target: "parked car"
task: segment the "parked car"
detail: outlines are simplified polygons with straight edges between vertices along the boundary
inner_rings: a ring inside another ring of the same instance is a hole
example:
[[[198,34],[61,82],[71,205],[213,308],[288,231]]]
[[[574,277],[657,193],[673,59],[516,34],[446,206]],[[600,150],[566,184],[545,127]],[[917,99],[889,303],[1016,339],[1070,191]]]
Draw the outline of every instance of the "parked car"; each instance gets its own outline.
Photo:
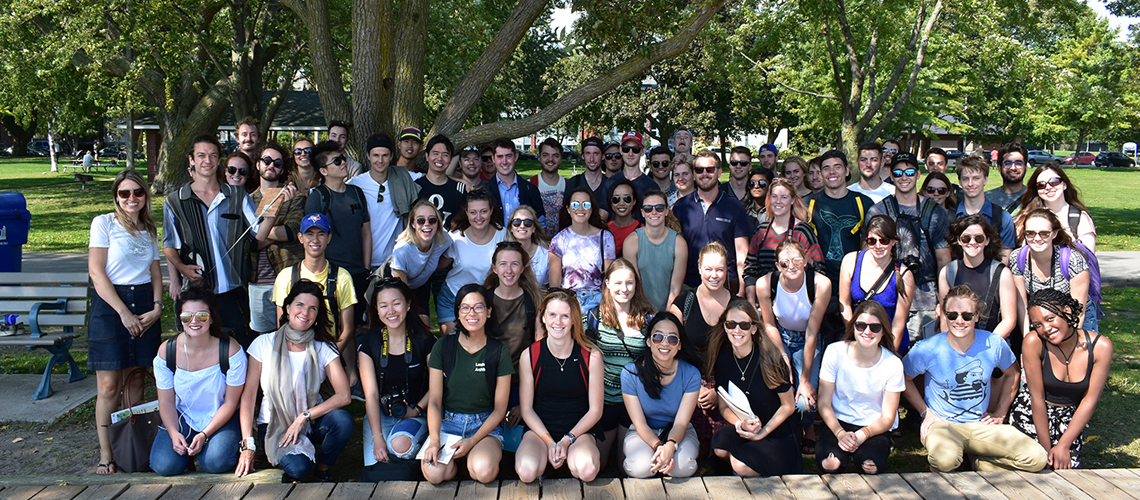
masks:
[[[958,150],[946,150],[946,160],[948,168],[956,168],[958,160],[964,156],[966,156],[964,151]]]
[[[574,149],[568,147],[563,149],[562,156],[563,160],[569,160],[574,161],[578,160],[580,156],[578,152]]]
[[[1059,159],[1047,151],[1041,150],[1028,150],[1028,164],[1035,167],[1035,166],[1057,160]]]
[[[1113,151],[1104,151],[1095,156],[1094,163],[1096,167],[1105,167],[1109,166],[1118,167],[1135,167],[1135,161],[1119,152]]]
[[[519,152],[518,160],[536,160],[539,158],[533,152],[526,151]]]
[[[1080,152],[1065,157],[1062,161],[1062,165],[1071,166],[1077,166],[1084,165],[1089,166],[1093,165],[1096,155],[1090,152]]]

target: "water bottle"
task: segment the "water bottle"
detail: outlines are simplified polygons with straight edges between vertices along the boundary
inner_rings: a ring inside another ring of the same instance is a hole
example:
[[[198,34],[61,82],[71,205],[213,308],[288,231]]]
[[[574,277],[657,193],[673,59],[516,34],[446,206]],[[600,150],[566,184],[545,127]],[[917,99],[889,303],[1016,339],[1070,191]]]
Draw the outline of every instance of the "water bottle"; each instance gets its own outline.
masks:
[[[14,326],[17,324],[18,316],[17,314],[7,314],[4,318],[4,326]]]

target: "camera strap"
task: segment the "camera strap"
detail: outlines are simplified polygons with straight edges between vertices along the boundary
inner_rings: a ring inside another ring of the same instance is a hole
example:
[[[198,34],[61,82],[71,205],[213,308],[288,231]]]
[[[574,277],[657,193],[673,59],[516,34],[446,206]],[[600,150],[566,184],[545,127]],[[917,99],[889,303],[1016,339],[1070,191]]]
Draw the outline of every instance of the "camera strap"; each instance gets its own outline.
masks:
[[[389,338],[388,329],[385,327],[382,332],[382,347],[379,362],[381,370],[377,370],[379,378],[378,388],[382,393],[384,388],[383,379],[385,370],[388,365],[389,343]],[[410,335],[405,331],[405,351],[404,355],[405,367],[405,391],[410,390],[410,365],[412,361],[412,344]]]

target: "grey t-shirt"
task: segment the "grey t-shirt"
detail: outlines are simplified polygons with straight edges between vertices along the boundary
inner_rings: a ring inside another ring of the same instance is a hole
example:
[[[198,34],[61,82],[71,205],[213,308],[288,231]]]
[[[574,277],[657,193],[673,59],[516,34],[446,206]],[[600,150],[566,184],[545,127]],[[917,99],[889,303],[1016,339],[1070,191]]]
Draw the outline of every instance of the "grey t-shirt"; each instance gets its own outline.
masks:
[[[937,304],[937,260],[931,249],[948,248],[945,240],[948,234],[950,219],[945,209],[936,205],[931,213],[929,226],[925,232],[918,228],[921,223],[919,209],[920,205],[900,205],[898,217],[892,217],[895,221],[900,242],[899,257],[913,256],[918,258],[920,265],[914,279],[919,287],[911,304],[911,311],[927,311],[934,310]],[[890,216],[896,215],[887,212],[886,204],[887,198],[868,209],[867,220],[875,215],[882,214]],[[934,244],[929,244],[927,238]]]
[[[985,198],[992,203],[1002,207],[1008,212],[1012,214],[1016,212],[1020,207],[1020,200],[1025,193],[1027,188],[1024,184],[1017,193],[1011,194],[1007,193],[1000,187],[984,192]]]
[[[435,242],[428,252],[422,252],[413,242],[398,242],[394,248],[392,259],[392,269],[402,271],[407,275],[409,287],[413,289],[419,288],[425,285],[436,270],[441,256],[453,244],[450,236],[445,233],[443,243]]]

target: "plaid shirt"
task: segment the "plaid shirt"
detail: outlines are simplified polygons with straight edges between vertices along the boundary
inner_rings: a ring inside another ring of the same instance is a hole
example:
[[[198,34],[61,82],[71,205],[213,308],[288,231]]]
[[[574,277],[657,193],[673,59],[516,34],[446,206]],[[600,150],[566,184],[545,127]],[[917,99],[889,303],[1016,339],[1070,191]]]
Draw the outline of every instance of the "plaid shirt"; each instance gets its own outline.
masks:
[[[299,191],[292,201],[288,203],[282,217],[278,218],[275,226],[285,225],[288,236],[288,242],[271,241],[265,249],[271,265],[276,273],[304,259],[304,249],[297,239],[306,201],[306,195]],[[261,252],[254,247],[249,254],[251,264],[250,269],[252,274],[257,273],[258,256]],[[260,205],[263,196],[260,190],[256,190],[249,195],[255,206]],[[257,276],[250,276],[250,281],[254,280]]]

